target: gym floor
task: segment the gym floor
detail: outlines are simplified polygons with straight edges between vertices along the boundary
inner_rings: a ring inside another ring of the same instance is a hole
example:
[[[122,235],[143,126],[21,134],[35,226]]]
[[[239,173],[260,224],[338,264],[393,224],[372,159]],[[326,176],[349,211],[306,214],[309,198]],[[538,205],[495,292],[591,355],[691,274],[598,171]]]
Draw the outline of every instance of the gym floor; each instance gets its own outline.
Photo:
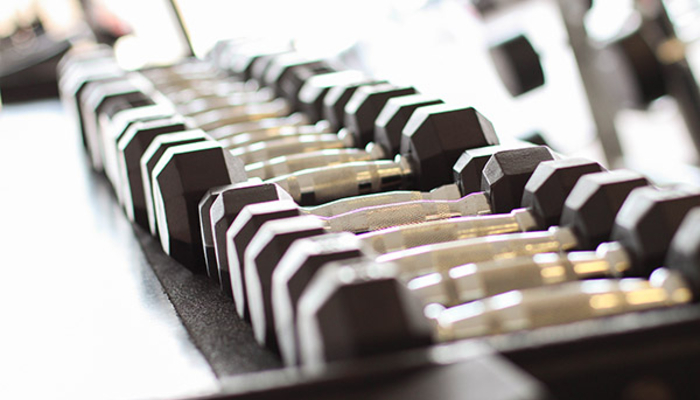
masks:
[[[146,261],[130,224],[118,206],[105,179],[88,170],[76,130],[57,99],[16,105],[4,105],[0,115],[0,168],[2,175],[0,190],[0,231],[3,273],[0,282],[0,312],[3,328],[0,334],[0,374],[5,377],[0,388],[0,399],[27,399],[177,398],[216,392],[217,381],[208,364],[193,345],[156,277]]]

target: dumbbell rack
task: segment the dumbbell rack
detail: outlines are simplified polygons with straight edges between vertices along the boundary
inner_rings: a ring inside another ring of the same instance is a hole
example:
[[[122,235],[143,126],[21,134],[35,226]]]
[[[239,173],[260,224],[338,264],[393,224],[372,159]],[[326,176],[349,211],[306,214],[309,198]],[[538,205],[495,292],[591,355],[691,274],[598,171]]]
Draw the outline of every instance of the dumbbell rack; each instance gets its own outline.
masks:
[[[274,353],[259,347],[254,341],[246,324],[236,317],[232,302],[220,293],[218,287],[205,277],[184,272],[182,266],[164,254],[157,242],[136,225],[134,231],[148,260],[194,343],[221,381],[221,393],[214,398],[352,398],[362,396],[389,398],[403,398],[409,395],[419,398],[545,398],[551,393],[560,398],[612,398],[646,389],[646,378],[653,376],[652,384],[698,392],[693,372],[697,370],[700,353],[694,333],[700,326],[700,308],[693,306],[638,313],[473,340],[461,341],[373,358],[339,363],[322,370],[277,369],[282,365]],[[253,375],[240,375],[244,372],[264,371]]]

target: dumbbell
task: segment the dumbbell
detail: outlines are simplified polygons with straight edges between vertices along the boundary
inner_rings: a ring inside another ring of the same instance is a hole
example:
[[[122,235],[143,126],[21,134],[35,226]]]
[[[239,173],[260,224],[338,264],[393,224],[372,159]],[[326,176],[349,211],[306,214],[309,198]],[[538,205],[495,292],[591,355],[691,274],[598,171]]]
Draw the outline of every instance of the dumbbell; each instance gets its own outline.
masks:
[[[327,153],[309,152],[304,155],[300,154],[296,158],[284,159],[280,163],[287,170],[296,170],[301,168],[316,167],[323,165],[337,163],[341,161],[354,161],[368,158],[372,159],[380,158],[383,154],[378,147],[373,150],[365,152],[348,149],[340,150],[334,153]],[[140,163],[136,163],[137,157],[131,157],[133,161],[125,164],[126,173],[122,172],[123,176],[133,176],[129,181],[131,188],[124,191],[138,194],[144,192],[141,186],[143,182],[139,179],[140,171]],[[118,144],[118,152],[126,154],[133,141],[140,139],[133,147],[137,149],[142,149],[152,139],[153,133],[144,133],[142,137],[135,132],[125,135],[125,139]],[[274,150],[285,149],[280,147],[275,148],[271,145],[263,147],[258,144],[254,146],[258,148],[257,157],[264,158]],[[140,197],[133,201],[134,212],[143,215],[147,207]],[[245,133],[234,136],[237,140],[243,138],[250,141],[255,135],[260,140],[262,135],[257,135],[260,130],[249,133]],[[273,132],[272,128],[262,132],[266,137],[276,134],[284,136],[284,131]],[[386,128],[381,126],[383,131],[396,135],[395,131],[400,128],[396,125]],[[406,107],[402,107],[395,108],[397,113],[401,113],[407,107],[417,107],[421,104],[407,104]],[[363,118],[372,119],[374,116],[370,109],[370,113],[364,111]],[[244,156],[243,151],[248,148],[242,148],[232,152],[237,155]],[[322,125],[317,124],[313,129],[317,131],[324,129]],[[270,142],[284,144],[283,139]],[[293,128],[303,132],[304,127]],[[147,218],[142,218],[144,226]],[[260,153],[264,150],[267,155]],[[290,151],[288,145],[286,152]],[[424,96],[420,101],[425,101]],[[319,145],[324,143],[315,143]],[[310,145],[307,149],[311,149]]]
[[[365,238],[368,243],[384,245],[383,251],[400,250],[410,246],[454,240],[469,236],[478,236],[486,234],[535,229],[537,225],[529,211],[493,218],[485,217],[459,218],[460,215],[476,214],[465,209],[448,212],[444,204],[417,201],[406,203],[366,208],[333,217],[316,220],[306,217],[292,218],[294,207],[260,207],[257,215],[251,210],[241,216],[242,221],[235,220],[229,230],[227,243],[235,248],[238,257],[233,256],[234,249],[229,249],[229,269],[237,307],[240,312],[246,296],[256,337],[261,342],[273,343],[275,317],[272,310],[273,277],[286,251],[295,239],[335,231],[364,232],[378,229],[377,233]],[[483,204],[518,204],[529,177],[537,167],[544,178],[534,177],[535,184],[550,189],[547,216],[561,211],[566,195],[580,175],[603,169],[598,164],[584,160],[555,162],[556,174],[538,167],[541,161],[551,160],[551,155],[547,149],[540,147],[506,150],[494,154],[484,170],[484,193],[473,194],[462,199],[465,205],[474,203],[474,199],[482,199]],[[253,217],[266,221],[257,234],[252,232]],[[271,222],[274,218],[286,218],[279,226],[292,228],[279,228]],[[245,250],[243,263],[239,262],[241,250],[246,247],[246,239],[251,237],[250,243]],[[390,225],[413,224],[385,230]],[[491,212],[490,207],[481,205],[480,210]],[[339,259],[337,254],[328,254],[332,258]],[[308,276],[314,272],[304,271]],[[276,228],[280,232],[272,233]]]
[[[118,127],[110,130],[115,133],[111,135],[104,141],[111,142],[118,142],[121,136],[129,126],[129,124],[137,119],[124,118],[124,123],[120,123],[114,124]],[[297,125],[300,123],[306,122],[302,117],[301,121],[297,116],[291,117],[285,119],[284,123],[288,124]],[[322,126],[318,127],[309,127],[304,131],[298,133],[305,133],[322,132],[327,130]],[[274,124],[266,129],[265,130],[268,135],[274,130]],[[149,118],[161,117],[164,115],[152,114]],[[240,126],[241,129],[251,128],[251,126]],[[140,115],[139,119],[144,120],[146,115]],[[114,146],[108,146],[108,148],[112,148]]]
[[[426,106],[417,108],[413,115],[418,119],[411,124],[412,118],[404,130],[406,142],[417,140],[424,141],[426,137],[443,137],[425,146],[422,150],[430,149],[432,160],[420,154],[407,154],[415,165],[427,164],[430,171],[418,176],[416,182],[429,189],[433,183],[439,184],[443,181],[449,181],[452,172],[448,163],[458,157],[460,149],[492,143],[496,141],[491,125],[472,108],[454,108],[446,106]],[[279,198],[276,185],[269,185],[267,190],[263,185],[259,189],[247,188],[245,192],[235,189],[217,192],[219,205],[216,211],[211,207],[214,203],[213,195],[204,197],[200,204],[201,230],[211,276],[215,274],[217,264],[222,276],[221,283],[226,286],[228,279],[226,272],[228,266],[225,243],[226,230],[240,210],[251,201],[252,196],[243,194],[257,190],[268,193],[256,201],[271,201]],[[352,197],[332,203],[329,207],[304,210],[319,215],[319,211],[333,209],[333,213],[347,212],[358,208],[430,197],[437,197],[404,192],[400,193],[389,192],[383,195]],[[393,170],[395,163],[388,161],[382,162],[345,164],[318,169],[304,170],[331,180],[337,179],[336,170],[349,166],[360,171],[365,168],[372,175],[374,168],[387,170],[386,174],[402,175]],[[455,203],[453,213],[465,211],[471,208],[477,212],[488,207],[482,200],[466,202],[473,205]],[[380,183],[379,188],[384,190],[396,188],[396,179],[390,181],[386,175],[387,183]],[[357,182],[348,182],[360,190],[368,191],[379,191],[375,188],[363,189],[364,183],[361,179]],[[339,193],[327,195],[327,199],[346,197],[355,193],[339,191]],[[448,193],[453,198],[460,194],[455,186],[449,189],[443,189],[438,193]],[[539,154],[551,157],[548,151],[542,149]],[[296,179],[300,175],[290,174],[289,179]],[[444,125],[440,127],[440,121],[453,121]],[[446,130],[461,125],[461,130]],[[294,199],[304,204],[301,198]],[[216,260],[216,264],[211,263],[212,258]],[[411,147],[410,143],[406,143],[407,148]],[[438,158],[446,158],[446,162]],[[286,192],[286,198],[291,198]]]
[[[276,176],[284,175],[305,169],[357,161],[369,161],[384,158],[388,155],[399,154],[400,149],[401,131],[416,108],[443,103],[441,100],[421,94],[415,94],[390,98],[386,103],[376,118],[374,132],[374,142],[367,144],[365,150],[351,148],[323,150],[323,157],[318,157],[318,154],[300,154],[278,157],[245,166],[249,177],[258,177],[262,179],[270,179]],[[258,138],[249,138],[244,135],[237,135],[236,142],[258,140]],[[355,138],[348,143],[348,148],[355,144]],[[317,78],[327,78],[324,74]],[[340,135],[349,135],[346,131]]]
[[[376,112],[373,110],[368,110],[371,112]],[[379,112],[377,111],[376,111],[377,113]],[[397,95],[398,95],[398,94],[397,93]],[[142,170],[142,172],[143,172],[143,171]]]
[[[382,257],[376,254],[392,254],[409,253],[411,247],[434,248],[440,243],[463,240],[459,237],[476,237],[487,234],[514,231],[512,225],[518,225],[509,214],[449,220],[421,225],[394,228],[361,235],[354,239],[346,235],[317,239],[324,244],[316,245],[311,241],[291,246],[272,273],[271,299],[258,296],[257,302],[272,302],[272,318],[267,318],[274,323],[283,356],[288,362],[293,363],[296,359],[293,333],[286,337],[287,332],[293,332],[294,316],[297,303],[305,287],[325,262],[355,257],[360,254],[370,254],[379,261]],[[647,183],[643,178],[628,171],[594,172],[595,163],[580,161],[579,168],[574,168],[569,159],[543,163],[537,170],[526,187],[526,192],[523,196],[523,205],[531,205],[530,210],[516,210],[517,212],[532,213],[530,229],[542,228],[533,221],[543,221],[545,217],[552,218],[554,213],[577,214],[576,218],[584,221],[592,216],[602,219],[608,212],[606,204],[622,202],[631,189]],[[422,273],[432,270],[442,271],[439,263],[418,265],[408,268],[402,265],[401,274],[408,279],[416,277],[414,284],[421,286],[426,293],[439,291],[441,272],[420,277]],[[465,264],[473,259],[491,260],[496,254],[492,250],[481,251],[465,255],[455,265]],[[518,270],[495,276],[492,286],[499,287],[518,281]],[[515,255],[531,252],[560,251],[552,243],[546,241],[541,249],[536,246],[498,258],[507,260]],[[602,182],[593,191],[591,182]],[[569,188],[570,195],[556,185]],[[576,209],[570,209],[572,203],[579,203]],[[489,282],[484,280],[481,285],[488,288]],[[493,223],[500,219],[502,224]]]
[[[554,286],[513,291],[486,299],[447,309],[428,308],[426,312],[433,312],[434,326],[424,316],[422,303],[390,270],[399,266],[382,266],[358,259],[355,266],[329,266],[319,273],[301,297],[298,307],[298,318],[300,353],[303,362],[313,365],[326,361],[363,356],[422,345],[438,340],[448,340],[572,322],[595,317],[683,303],[698,295],[695,275],[689,275],[693,285],[686,284],[675,274],[653,272],[650,281],[634,279],[571,282]],[[617,216],[612,240],[618,240],[632,260],[639,260],[637,273],[645,276],[652,266],[661,266],[666,249],[683,216],[692,208],[700,205],[700,196],[680,190],[655,191],[651,188],[639,188],[632,192]],[[690,252],[671,251],[679,259]],[[681,272],[688,269],[688,264],[679,262]],[[673,269],[676,265],[669,262],[665,266]],[[648,243],[653,243],[653,250],[646,248]],[[675,238],[674,243],[683,241]]]
[[[617,216],[621,222],[614,227],[613,236],[617,238],[617,242],[604,242],[593,251],[545,254],[464,265],[453,268],[443,278],[432,275],[414,279],[408,286],[414,285],[421,298],[432,297],[426,293],[434,292],[433,301],[449,306],[501,293],[505,291],[552,284],[595,277],[618,277],[624,274],[649,275],[664,257],[670,239],[688,207],[692,207],[693,199],[685,199],[685,204],[664,204],[665,198],[669,193],[655,191],[651,188],[646,188],[647,193],[635,190],[621,210],[629,214],[643,211],[659,214],[653,227],[632,227],[621,224],[638,224],[639,217],[632,217],[622,214]],[[446,293],[461,293],[460,287],[468,287],[477,280],[481,283],[472,286],[474,290],[459,298],[443,297]],[[636,230],[655,229],[654,234],[638,234]],[[664,234],[669,237],[662,241],[657,235]],[[502,276],[509,276],[508,282],[503,282]],[[666,207],[661,211],[652,209]],[[672,201],[680,202],[675,196]]]

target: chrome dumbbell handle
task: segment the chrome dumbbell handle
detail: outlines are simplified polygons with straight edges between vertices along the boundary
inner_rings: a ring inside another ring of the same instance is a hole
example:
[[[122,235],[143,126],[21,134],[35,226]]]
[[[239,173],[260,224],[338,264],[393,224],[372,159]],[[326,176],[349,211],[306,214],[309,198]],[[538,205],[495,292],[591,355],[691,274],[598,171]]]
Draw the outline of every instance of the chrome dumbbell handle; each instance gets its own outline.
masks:
[[[480,215],[480,214],[489,212],[488,200],[483,193],[475,193],[464,197],[470,207],[464,210],[464,214],[457,214],[456,218],[444,219],[413,225],[404,225],[364,234],[360,236],[363,242],[376,251],[382,254],[430,244],[501,234],[530,231],[537,228],[537,224],[530,213],[522,209],[515,210],[508,214]],[[473,215],[479,215],[478,217],[470,217]]]
[[[546,231],[509,234],[483,237],[422,246],[406,250],[384,254],[376,259],[380,262],[394,262],[399,266],[400,274],[406,278],[412,278],[427,273],[438,271],[445,271],[456,266],[471,263],[505,259],[541,253],[559,252],[570,250],[576,246],[577,241],[573,232],[567,228],[553,227]]]
[[[267,181],[278,184],[288,192],[296,202],[303,204],[318,204],[342,198],[404,188],[412,176],[412,172],[407,162],[399,156],[395,161],[383,160],[368,162],[360,162],[344,164],[331,167],[311,169],[292,174],[271,179]]]
[[[490,206],[487,197],[481,193],[465,196],[457,200],[422,200],[410,202],[398,203],[363,208],[343,214],[322,219],[330,231],[337,232],[348,232],[359,233],[379,230],[402,225],[427,223],[431,221],[444,220],[465,215],[478,215],[490,212]],[[430,236],[430,229],[423,231],[423,236]]]
[[[439,311],[435,314],[436,335],[439,340],[449,340],[502,333],[568,323],[600,317],[670,306],[687,303],[692,299],[692,295],[688,285],[677,271],[670,271],[662,268],[655,271],[649,280],[633,278],[621,279],[604,279],[563,283],[558,285],[513,291],[496,296]]]
[[[625,271],[630,268],[631,262],[622,246],[617,243],[611,242],[600,245],[596,251],[582,251],[566,253],[547,253],[537,254],[531,257],[518,257],[461,265],[442,273],[433,273],[415,278],[408,282],[408,286],[425,304],[436,303],[451,306],[511,291],[558,284],[586,279],[608,277],[618,277]]]
[[[458,200],[461,196],[459,189],[454,185],[445,185],[427,192],[413,191],[395,191],[384,193],[378,193],[367,195],[346,197],[341,199],[325,203],[318,206],[309,206],[303,208],[304,212],[312,215],[330,217],[343,214],[363,208],[394,203],[407,202],[423,200]]]

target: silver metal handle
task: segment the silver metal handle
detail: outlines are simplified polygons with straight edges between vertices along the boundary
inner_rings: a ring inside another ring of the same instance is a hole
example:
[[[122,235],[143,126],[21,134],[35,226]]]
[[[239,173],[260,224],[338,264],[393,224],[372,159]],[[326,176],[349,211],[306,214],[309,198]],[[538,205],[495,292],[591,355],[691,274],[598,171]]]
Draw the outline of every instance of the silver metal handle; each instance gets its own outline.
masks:
[[[438,271],[445,271],[458,265],[544,253],[566,251],[575,247],[577,243],[574,233],[568,228],[553,227],[546,231],[508,234],[475,238],[422,246],[400,251],[385,254],[378,257],[376,261],[383,262],[392,261],[399,266],[401,275],[408,279],[427,273]]]
[[[317,135],[303,135],[287,137],[282,138],[265,142],[255,143],[248,146],[240,147],[230,150],[232,154],[241,159],[245,165],[266,160],[285,155],[292,154],[317,151],[325,149],[342,148],[343,144],[335,134],[319,134]]]
[[[303,204],[319,204],[345,197],[356,196],[365,194],[398,189],[405,187],[412,175],[409,165],[398,156],[396,161],[382,160],[378,161],[349,163],[330,167],[310,169],[271,179],[267,182],[277,183],[287,191],[296,202]]]
[[[529,231],[535,229],[537,225],[530,212],[524,209],[515,210],[509,214],[483,215],[491,211],[486,196],[482,193],[476,193],[465,196],[457,202],[461,207],[456,218],[443,219],[414,225],[399,226],[361,235],[360,238],[378,253],[387,253],[425,245],[500,234]]]
[[[347,231],[355,233],[374,231],[378,231],[374,237],[381,237],[384,229],[402,225],[419,224],[414,227],[405,227],[409,229],[413,228],[413,237],[420,236],[424,238],[431,235],[436,225],[428,223],[432,221],[447,222],[448,219],[465,215],[478,215],[490,212],[490,205],[485,195],[479,193],[467,196],[457,200],[423,200],[362,208],[351,212],[323,219],[331,231],[338,232]],[[425,222],[434,228],[421,229]]]

